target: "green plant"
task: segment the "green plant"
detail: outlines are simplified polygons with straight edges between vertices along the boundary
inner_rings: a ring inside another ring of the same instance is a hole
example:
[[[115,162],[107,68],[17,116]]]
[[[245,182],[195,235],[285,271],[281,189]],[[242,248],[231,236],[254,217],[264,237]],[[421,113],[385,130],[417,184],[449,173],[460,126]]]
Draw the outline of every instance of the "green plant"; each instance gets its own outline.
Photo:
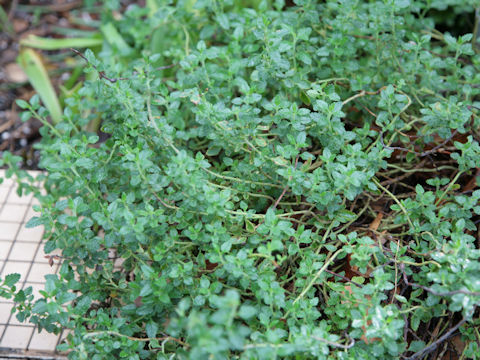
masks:
[[[480,300],[478,226],[480,190],[476,190],[475,175],[480,163],[478,101],[479,63],[471,44],[477,40],[468,34],[457,38],[434,30],[435,24],[427,11],[440,5],[431,1],[295,1],[295,6],[286,6],[283,1],[252,1],[248,8],[240,1],[180,1],[175,4],[151,0],[147,8],[131,5],[119,21],[104,15],[104,32],[114,23],[121,40],[105,46],[98,55],[85,51],[86,71],[99,75],[97,80],[86,82],[76,95],[66,99],[63,121],[53,126],[37,98],[17,104],[44,123],[41,143],[44,196],[16,165],[17,159],[6,152],[3,160],[21,180],[20,191],[34,191],[41,202],[41,216],[31,219],[28,226],[45,225],[46,251],[62,250],[60,275],[49,275],[42,299],[33,300],[28,292],[7,290],[19,298],[17,316],[55,333],[62,327],[74,330],[61,350],[71,349],[70,359],[188,359],[373,359],[419,358],[436,351],[460,328],[465,346],[461,357],[478,358],[478,333]],[[102,131],[111,136],[102,143],[97,135],[83,130],[90,119],[82,115],[102,113]],[[454,1],[471,11],[474,1]]]

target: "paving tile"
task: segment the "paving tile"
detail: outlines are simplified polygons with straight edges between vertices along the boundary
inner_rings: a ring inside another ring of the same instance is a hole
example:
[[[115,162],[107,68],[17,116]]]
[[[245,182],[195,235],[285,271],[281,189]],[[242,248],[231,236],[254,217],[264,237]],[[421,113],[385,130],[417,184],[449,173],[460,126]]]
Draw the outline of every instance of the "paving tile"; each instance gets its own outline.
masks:
[[[16,187],[14,187],[10,193],[8,199],[7,198],[7,203],[14,204],[25,204],[25,205],[30,203],[33,197],[33,193],[31,193],[27,195],[25,193],[21,196],[18,195],[16,191]]]
[[[10,195],[10,194],[15,193],[18,188],[18,184],[14,181],[10,182],[12,183],[9,183],[8,187],[10,188],[10,192],[9,197]],[[8,199],[7,197],[7,201],[8,203]]]
[[[49,256],[60,255],[61,253],[59,249],[57,249],[48,254],[45,254],[44,249],[44,244],[41,244],[39,249],[38,250],[34,261],[36,262],[34,263],[49,263],[49,259],[44,256]],[[60,259],[56,258],[54,258],[54,263],[57,264],[60,262]]]
[[[66,340],[69,334],[73,334],[73,331],[70,329],[63,329],[61,334],[60,335],[59,345],[60,344],[63,342],[66,342]]]
[[[7,257],[12,244],[12,241],[2,240],[0,240],[0,260],[5,260]]]
[[[5,187],[9,187],[14,184],[14,182],[12,178],[7,179],[6,177],[5,179],[5,170],[1,169],[0,170],[0,178],[4,178],[3,179],[2,185],[1,183],[0,186]]]
[[[4,268],[1,274],[0,273],[0,278],[4,278],[7,274],[17,273],[21,275],[21,277],[20,281],[24,281],[25,279],[31,264],[28,262],[11,261],[7,261],[4,266]]]
[[[19,286],[23,285],[24,289],[30,286],[35,299],[41,298],[39,291],[44,289],[44,275],[55,273],[58,269],[59,260],[55,260],[55,265],[50,267],[43,251],[42,237],[44,232],[44,227],[38,227],[27,229],[24,224],[34,216],[39,216],[39,213],[33,210],[33,204],[39,205],[39,201],[31,194],[20,196],[16,194],[17,184],[13,179],[5,179],[0,186],[0,278],[4,278],[8,274],[17,273],[21,275]],[[10,316],[13,300],[0,298],[0,348],[7,348],[37,351],[54,352],[60,336],[45,332],[40,333],[34,332],[35,326],[29,323],[20,323],[14,315]],[[37,177],[41,172],[29,172],[31,176]],[[0,169],[0,178],[4,176],[5,170]]]
[[[38,247],[38,243],[21,242],[17,241],[13,244],[8,260],[19,261],[33,261]]]
[[[44,276],[48,274],[54,274],[56,271],[57,266],[55,264],[52,268],[49,264],[38,263],[34,263],[30,272],[27,279],[28,282],[42,283],[46,282]]]
[[[0,185],[0,204],[6,202],[8,195],[10,191],[10,188],[6,186]]]
[[[13,303],[0,303],[0,325],[5,325],[7,322],[10,316],[10,313],[13,306]],[[1,333],[0,335],[1,337]]]
[[[51,334],[44,331],[43,330],[40,334],[36,329],[35,332],[28,347],[29,350],[46,351],[55,351],[56,346],[60,335]]]
[[[18,326],[22,326],[35,327],[35,325],[28,322],[28,320],[24,322],[23,323],[19,321],[16,317],[16,313],[10,317],[9,323],[8,321],[8,326],[13,325]]]
[[[58,345],[67,343],[67,339],[68,335],[73,333],[72,330],[68,329],[63,329],[60,335],[60,337],[58,343],[57,343]],[[60,354],[65,354],[69,352],[69,351],[65,352],[56,352]],[[0,334],[1,336],[1,332]]]
[[[39,175],[42,174],[42,171],[34,170],[29,170],[28,173],[36,180]]]
[[[30,206],[29,207],[25,216],[25,222],[28,222],[31,218],[36,216],[40,216],[40,212],[35,211],[33,208],[33,204]],[[38,205],[37,203],[36,205]]]
[[[3,207],[3,208],[0,213],[0,221],[13,222],[23,223],[25,215],[27,211],[28,206],[26,205],[22,205],[12,204],[7,202]]]
[[[2,340],[0,343],[0,347],[12,348],[21,349],[26,349],[30,340],[30,338],[34,330],[34,327],[14,326],[7,326]]]
[[[49,263],[49,259],[45,257],[46,255],[43,250],[43,246],[42,244],[40,250],[39,248],[36,255],[34,259],[34,262],[37,263]],[[54,258],[55,263],[57,262]]]
[[[32,228],[26,228],[24,224],[22,224],[18,233],[16,240],[20,241],[39,242],[41,241],[44,232],[44,228],[43,226],[39,226]]]
[[[33,207],[35,205],[40,205],[40,201],[36,198],[34,197],[31,202],[31,206]],[[33,209],[32,210],[33,212]]]
[[[20,224],[18,223],[4,222],[0,221],[0,240],[7,240],[14,241],[12,240],[16,238],[15,237],[19,228],[20,228]]]

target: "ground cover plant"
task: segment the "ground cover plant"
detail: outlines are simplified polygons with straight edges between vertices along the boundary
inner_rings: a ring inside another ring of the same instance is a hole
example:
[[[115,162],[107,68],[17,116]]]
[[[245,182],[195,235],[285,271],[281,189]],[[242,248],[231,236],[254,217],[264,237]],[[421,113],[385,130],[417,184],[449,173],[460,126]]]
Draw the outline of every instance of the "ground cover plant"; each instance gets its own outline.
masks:
[[[60,349],[70,351],[70,359],[368,359],[479,358],[480,255],[478,170],[480,166],[478,10],[469,34],[438,32],[435,24],[443,16],[474,13],[475,1],[307,1],[151,1],[142,6],[132,5],[118,17],[116,1],[105,2],[101,22],[111,36],[99,52],[75,51],[90,79],[65,99],[62,120],[54,124],[37,96],[17,104],[43,123],[40,167],[47,171],[41,178],[45,192],[36,189],[31,178],[17,166],[18,158],[6,152],[2,160],[20,179],[20,191],[34,191],[41,202],[41,215],[30,220],[29,226],[45,226],[46,252],[61,250],[59,275],[49,275],[41,299],[34,299],[30,289],[16,289],[17,274],[3,279],[0,295],[16,298],[17,317],[54,333],[63,327],[73,331]],[[105,141],[86,129],[100,118]]]

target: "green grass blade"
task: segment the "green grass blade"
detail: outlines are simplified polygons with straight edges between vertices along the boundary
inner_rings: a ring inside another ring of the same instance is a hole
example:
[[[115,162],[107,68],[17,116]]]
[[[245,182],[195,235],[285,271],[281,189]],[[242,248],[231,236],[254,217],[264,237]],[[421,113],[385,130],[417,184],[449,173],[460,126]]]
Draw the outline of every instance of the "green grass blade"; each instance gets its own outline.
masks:
[[[44,38],[33,35],[31,35],[26,38],[21,40],[20,45],[43,50],[55,50],[69,48],[86,48],[98,46],[102,45],[103,39],[99,37],[95,38],[64,38],[60,39]],[[97,33],[98,36],[102,36],[101,35]]]
[[[156,0],[146,0],[146,6],[149,10],[149,17],[151,17],[155,14],[159,7]]]
[[[112,23],[108,23],[101,26],[101,30],[103,34],[105,39],[111,46],[119,51],[122,56],[128,56],[132,51],[131,47],[129,46],[120,34]]]
[[[8,16],[1,6],[0,7],[0,30],[3,31],[4,31],[9,34],[7,35],[14,36],[15,34],[15,32],[11,23],[8,18]]]
[[[25,72],[31,84],[38,94],[46,107],[49,111],[53,121],[56,124],[62,120],[62,110],[59,101],[40,56],[32,49],[26,48],[21,50],[17,59],[18,62]]]

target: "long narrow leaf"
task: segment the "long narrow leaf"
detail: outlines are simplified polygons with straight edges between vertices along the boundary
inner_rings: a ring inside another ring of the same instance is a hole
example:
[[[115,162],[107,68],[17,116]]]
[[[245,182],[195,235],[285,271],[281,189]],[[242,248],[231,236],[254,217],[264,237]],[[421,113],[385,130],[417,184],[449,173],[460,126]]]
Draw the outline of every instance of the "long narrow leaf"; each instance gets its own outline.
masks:
[[[16,34],[15,33],[12,25],[8,18],[8,16],[1,6],[0,9],[0,30],[5,31],[8,35],[12,36]]]
[[[117,49],[120,53],[120,54],[124,56],[128,56],[132,51],[131,47],[129,46],[120,34],[112,23],[108,23],[101,26],[101,30],[104,36],[106,41],[113,47]]]
[[[99,46],[103,43],[103,38],[64,38],[60,39],[44,38],[33,35],[31,35],[20,41],[21,45],[33,48],[44,50],[55,50],[69,48],[85,48]]]
[[[159,7],[157,1],[155,0],[146,0],[146,6],[149,10],[149,17],[151,17],[155,14]]]
[[[52,85],[50,79],[40,56],[32,49],[25,48],[21,50],[17,60],[18,62],[25,72],[31,84],[38,94],[46,107],[49,111],[53,121],[55,124],[61,121],[62,117],[62,110],[58,98]]]

